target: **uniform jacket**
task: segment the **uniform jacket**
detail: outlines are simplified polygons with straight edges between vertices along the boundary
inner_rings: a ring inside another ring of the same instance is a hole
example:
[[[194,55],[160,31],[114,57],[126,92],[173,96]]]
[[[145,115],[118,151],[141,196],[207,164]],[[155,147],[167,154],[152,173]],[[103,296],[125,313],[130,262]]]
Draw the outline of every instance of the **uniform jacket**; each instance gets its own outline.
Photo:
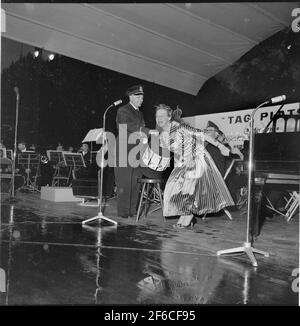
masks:
[[[149,129],[145,127],[145,123],[143,114],[141,111],[137,110],[129,103],[118,109],[117,116],[116,118],[117,128],[119,128],[119,124],[127,124],[127,130],[128,134],[141,131],[148,135],[149,131]]]

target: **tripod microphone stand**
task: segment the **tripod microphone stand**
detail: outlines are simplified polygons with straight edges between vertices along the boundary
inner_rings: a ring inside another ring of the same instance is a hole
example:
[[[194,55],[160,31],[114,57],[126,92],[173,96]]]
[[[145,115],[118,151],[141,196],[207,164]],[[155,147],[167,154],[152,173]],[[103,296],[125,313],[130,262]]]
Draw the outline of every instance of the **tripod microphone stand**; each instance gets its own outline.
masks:
[[[103,116],[103,124],[102,139],[101,158],[100,171],[98,171],[98,191],[99,195],[98,200],[98,215],[89,219],[85,220],[82,222],[82,226],[93,221],[102,219],[112,223],[116,225],[118,224],[117,222],[109,218],[104,216],[102,212],[102,206],[103,180],[104,160],[104,146],[106,146],[106,141],[105,128],[106,114],[110,108],[121,103],[121,101],[116,101],[118,102],[115,102],[106,109]]]
[[[257,266],[257,262],[254,253],[260,254],[266,256],[264,257],[269,257],[269,253],[253,248],[251,243],[249,239],[250,224],[250,220],[252,213],[252,203],[251,201],[253,168],[254,136],[254,116],[258,109],[265,105],[269,103],[269,100],[261,104],[255,109],[253,111],[250,118],[249,146],[249,151],[248,184],[248,193],[247,214],[247,218],[246,241],[241,248],[239,247],[225,250],[217,251],[217,255],[229,254],[246,253],[250,260],[253,266]],[[279,96],[278,98],[274,98],[274,102],[271,100],[274,104],[277,99],[279,102]],[[285,98],[280,99],[284,100]]]

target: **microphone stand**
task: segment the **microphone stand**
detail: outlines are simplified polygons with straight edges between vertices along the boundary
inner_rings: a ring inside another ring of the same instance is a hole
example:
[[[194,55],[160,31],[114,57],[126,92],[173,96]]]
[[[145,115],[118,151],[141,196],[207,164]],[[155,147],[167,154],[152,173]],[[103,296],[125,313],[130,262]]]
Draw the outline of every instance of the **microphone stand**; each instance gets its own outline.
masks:
[[[14,146],[13,160],[12,171],[12,179],[11,194],[10,198],[11,200],[15,200],[15,173],[17,154],[17,136],[18,126],[19,108],[19,91],[18,87],[14,87],[14,90],[16,94],[16,114],[15,127]]]
[[[104,216],[102,212],[102,202],[103,184],[103,180],[104,160],[104,152],[103,147],[106,143],[105,128],[106,114],[110,108],[114,106],[114,104],[111,104],[105,111],[103,117],[103,122],[102,141],[103,145],[102,145],[101,158],[101,164],[100,171],[98,171],[98,191],[99,195],[98,200],[98,215],[96,216],[83,221],[81,226],[83,226],[88,223],[96,220],[100,220],[102,219],[112,223],[116,225],[118,224],[117,222],[109,218]]]
[[[253,248],[249,238],[250,220],[252,213],[251,197],[252,189],[253,162],[254,142],[254,116],[258,109],[264,105],[268,103],[268,101],[261,103],[256,109],[253,110],[250,118],[250,122],[249,145],[249,165],[248,170],[249,168],[248,175],[248,193],[247,214],[247,218],[246,239],[246,243],[245,241],[242,247],[240,247],[218,251],[217,255],[240,253],[246,253],[250,260],[253,266],[258,266],[254,253],[260,254],[266,256],[264,257],[269,257],[269,253]]]
[[[268,130],[269,125],[275,120],[284,106],[284,104],[282,104],[274,115],[270,120],[266,126],[261,133],[263,133]],[[274,130],[271,131],[274,132]],[[275,126],[276,128],[276,123]]]

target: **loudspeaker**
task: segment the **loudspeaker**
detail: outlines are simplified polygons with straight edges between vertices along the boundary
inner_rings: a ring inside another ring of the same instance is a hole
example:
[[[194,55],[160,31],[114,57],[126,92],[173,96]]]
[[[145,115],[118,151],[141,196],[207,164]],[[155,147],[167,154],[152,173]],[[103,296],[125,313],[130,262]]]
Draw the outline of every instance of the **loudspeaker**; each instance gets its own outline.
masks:
[[[72,181],[72,186],[73,194],[74,196],[83,197],[92,197],[97,198],[98,196],[98,184],[97,179],[93,179],[95,178],[91,179],[76,179]]]

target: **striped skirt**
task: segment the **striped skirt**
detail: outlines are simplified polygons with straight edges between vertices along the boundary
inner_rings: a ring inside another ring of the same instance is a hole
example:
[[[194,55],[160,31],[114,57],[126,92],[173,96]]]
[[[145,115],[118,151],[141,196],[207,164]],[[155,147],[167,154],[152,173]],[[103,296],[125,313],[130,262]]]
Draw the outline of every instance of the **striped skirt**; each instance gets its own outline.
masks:
[[[204,151],[201,156],[197,157],[196,159],[186,160],[185,163],[180,166],[176,166],[171,173],[166,184],[164,192],[164,216],[192,215],[190,214],[201,215],[207,213],[215,213],[228,206],[234,205],[234,202],[222,177],[219,171],[211,157],[207,151]]]

